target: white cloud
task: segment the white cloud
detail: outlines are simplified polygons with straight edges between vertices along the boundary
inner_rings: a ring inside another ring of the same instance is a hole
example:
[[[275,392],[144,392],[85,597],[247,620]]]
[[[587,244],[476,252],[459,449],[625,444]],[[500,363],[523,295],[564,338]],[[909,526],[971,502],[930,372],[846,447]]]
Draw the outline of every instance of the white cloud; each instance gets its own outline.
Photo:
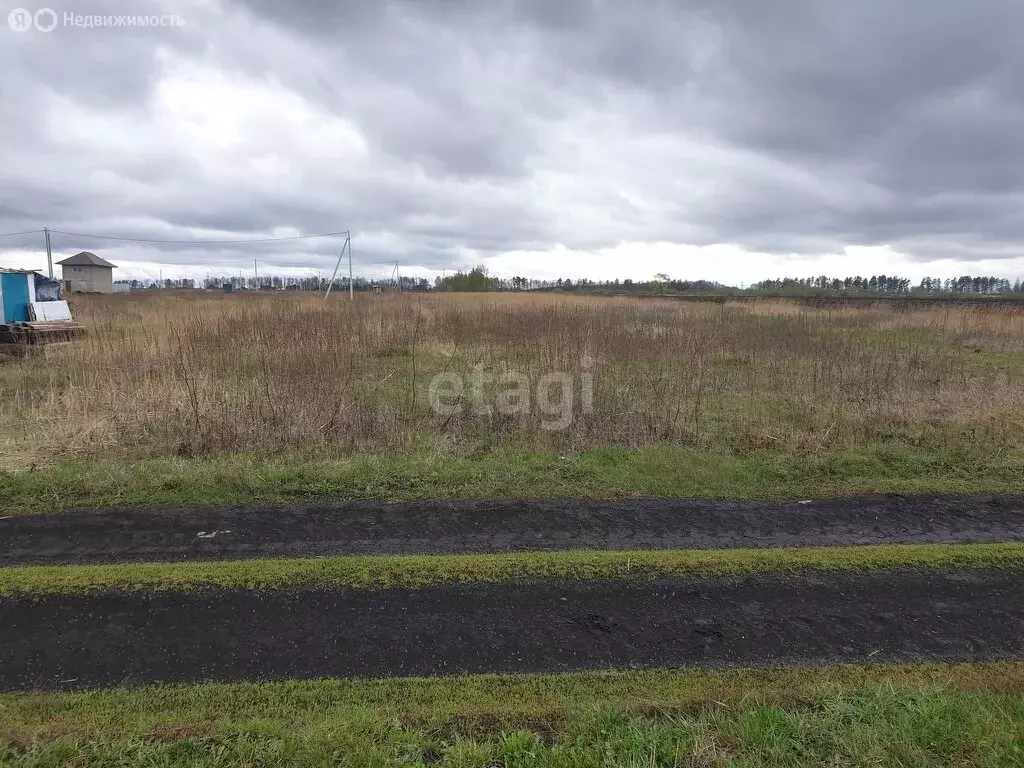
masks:
[[[812,277],[824,274],[831,277],[866,276],[882,274],[904,276],[916,282],[925,277],[951,278],[966,274],[980,274],[1011,278],[1024,275],[1024,256],[1014,259],[973,262],[946,259],[923,262],[893,250],[890,246],[865,247],[849,246],[840,253],[793,255],[750,252],[736,245],[720,244],[705,246],[684,245],[666,242],[654,243],[631,242],[595,251],[575,251],[559,246],[545,251],[511,252],[480,260],[493,274],[508,277],[520,275],[538,279],[576,278],[583,277],[598,280],[630,279],[648,280],[658,273],[667,273],[674,279],[709,280],[732,285],[749,284],[760,280],[779,277]]]
[[[176,29],[66,30],[0,38],[0,232],[42,228],[146,238],[233,239],[352,229],[359,271],[385,275],[395,263],[430,274],[483,262],[507,274],[646,278],[655,272],[734,283],[785,274],[898,272],[909,277],[982,272],[1013,276],[1021,272],[1023,172],[1014,159],[1024,123],[1018,38],[1024,7],[1014,0],[981,0],[982,9],[909,0],[897,6],[877,0],[832,8],[795,3],[765,13],[760,3],[566,2],[475,3],[468,0],[387,0],[366,4],[257,0],[189,1],[154,0],[154,12],[179,13],[188,23]],[[131,245],[55,235],[61,251],[94,250],[129,271],[229,271],[256,258],[270,270],[331,270],[341,243],[335,239],[262,246]],[[30,259],[21,239],[0,239],[2,260]],[[97,0],[103,13],[130,13],[128,0]]]

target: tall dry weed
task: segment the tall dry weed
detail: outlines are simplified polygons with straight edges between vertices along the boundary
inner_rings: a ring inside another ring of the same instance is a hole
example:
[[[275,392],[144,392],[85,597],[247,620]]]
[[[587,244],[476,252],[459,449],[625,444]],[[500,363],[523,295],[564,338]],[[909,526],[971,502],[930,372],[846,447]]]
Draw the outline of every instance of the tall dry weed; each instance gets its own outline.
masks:
[[[78,298],[75,315],[91,328],[87,341],[0,365],[0,450],[7,465],[22,465],[64,455],[117,456],[201,455],[240,451],[312,454],[407,450],[419,442],[465,452],[505,447],[574,449],[602,445],[641,446],[667,440],[744,450],[772,445],[810,451],[885,440],[913,441],[937,434],[985,434],[987,440],[1019,440],[1024,401],[1024,315],[983,308],[903,312],[882,308],[813,310],[785,302],[736,306],[618,298],[510,294],[358,296],[356,300],[277,294],[224,295],[162,294]],[[428,406],[428,384],[439,372],[469,377],[482,370],[492,375],[514,371],[534,382],[551,372],[593,377],[593,408],[576,408],[566,429],[546,430],[541,412],[512,416],[466,408],[456,416],[441,416]]]

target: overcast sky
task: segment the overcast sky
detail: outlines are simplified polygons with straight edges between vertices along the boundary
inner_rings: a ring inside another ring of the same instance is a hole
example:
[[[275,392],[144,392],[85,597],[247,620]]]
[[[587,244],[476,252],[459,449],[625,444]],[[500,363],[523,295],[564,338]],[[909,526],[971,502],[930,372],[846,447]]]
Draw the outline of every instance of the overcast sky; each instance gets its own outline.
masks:
[[[152,239],[217,240],[352,230],[357,273],[425,275],[481,263],[502,275],[650,278],[655,272],[736,283],[780,275],[899,273],[913,278],[978,273],[1024,278],[1024,2],[1020,0],[411,0],[232,1],[0,0],[0,234],[41,228]],[[120,266],[117,278],[250,271],[255,258],[266,272],[329,272],[342,242],[338,238],[243,246],[144,245],[53,235],[61,257],[88,248]],[[173,15],[182,25],[88,28],[65,24],[64,16],[140,14]],[[0,265],[44,266],[41,235],[0,238]],[[5,22],[14,8],[56,11],[56,29],[15,31]]]

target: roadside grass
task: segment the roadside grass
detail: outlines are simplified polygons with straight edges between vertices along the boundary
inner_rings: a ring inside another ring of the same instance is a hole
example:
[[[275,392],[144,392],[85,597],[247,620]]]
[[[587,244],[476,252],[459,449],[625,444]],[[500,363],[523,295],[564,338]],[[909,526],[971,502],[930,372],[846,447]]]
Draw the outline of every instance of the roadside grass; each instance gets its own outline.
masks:
[[[240,454],[202,458],[159,458],[139,460],[66,459],[33,471],[0,470],[0,513],[8,515],[79,508],[280,504],[318,498],[403,500],[434,499],[577,497],[608,498],[640,495],[718,499],[791,500],[880,493],[915,494],[1020,492],[1024,487],[1024,452],[1014,447],[995,448],[965,437],[956,447],[866,445],[855,451],[826,450],[802,452],[771,448],[746,451],[706,450],[683,446],[663,445],[633,450],[600,447],[576,453],[497,451],[470,456],[439,453],[429,445],[408,455],[356,455],[348,458],[310,459]]]
[[[1024,758],[1024,662],[740,670],[695,670],[406,679],[186,685],[54,694],[7,694],[0,696],[0,761],[11,766],[97,765],[294,766],[538,766],[1019,765]]]
[[[0,568],[0,596],[39,596],[49,594],[79,594],[102,590],[145,591],[171,590],[304,588],[311,589],[360,589],[417,588],[443,584],[507,582],[517,580],[578,580],[611,579],[649,580],[665,577],[709,578],[777,573],[860,572],[899,568],[946,570],[979,568],[1024,570],[1024,543],[993,543],[989,544],[939,544],[741,549],[535,552],[463,555],[367,555],[315,558],[265,559],[198,562],[165,562],[67,566],[20,566]]]

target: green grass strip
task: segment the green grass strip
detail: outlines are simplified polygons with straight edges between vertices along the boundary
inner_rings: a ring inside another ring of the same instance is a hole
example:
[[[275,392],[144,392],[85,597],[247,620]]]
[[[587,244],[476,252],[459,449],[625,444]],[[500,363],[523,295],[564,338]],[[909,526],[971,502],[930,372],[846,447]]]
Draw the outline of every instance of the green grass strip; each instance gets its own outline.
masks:
[[[1018,493],[1024,488],[1024,453],[1018,448],[998,448],[966,436],[930,447],[867,445],[853,451],[802,452],[779,449],[744,451],[663,445],[636,450],[601,448],[576,453],[503,451],[464,457],[429,450],[394,456],[363,455],[324,459],[246,455],[131,460],[67,459],[33,470],[0,470],[0,510],[6,515],[80,508],[175,505],[194,506],[285,504],[320,498],[388,500],[575,497],[608,498],[641,495],[718,499],[789,500],[889,493],[911,494]]]
[[[518,579],[650,579],[665,576],[706,577],[808,571],[865,571],[903,567],[938,569],[990,568],[1007,569],[1024,568],[1024,543],[996,543],[988,544],[943,544],[700,550],[542,552],[466,555],[352,556],[305,559],[287,559],[62,566],[27,566],[0,568],[0,595],[78,594],[102,589],[187,591],[214,588],[266,589],[292,586],[331,589],[384,589],[392,587],[420,587],[450,583],[506,582]]]
[[[1024,743],[1024,662],[976,664],[854,665],[787,669],[642,671],[548,675],[483,675],[428,679],[334,680],[159,686],[72,693],[0,694],[0,757],[15,765],[360,765],[387,766],[433,764],[463,766],[718,765],[734,760],[744,765],[1012,765]]]

